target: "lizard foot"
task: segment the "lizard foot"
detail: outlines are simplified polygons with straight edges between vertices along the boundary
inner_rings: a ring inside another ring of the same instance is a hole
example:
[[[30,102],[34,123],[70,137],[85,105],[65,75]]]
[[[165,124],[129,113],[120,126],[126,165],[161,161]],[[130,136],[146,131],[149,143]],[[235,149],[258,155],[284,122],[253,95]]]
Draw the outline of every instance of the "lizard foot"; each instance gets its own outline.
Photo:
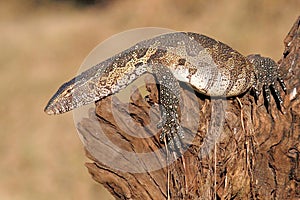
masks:
[[[263,57],[257,54],[252,54],[254,55],[249,55],[248,58],[255,68],[256,76],[257,81],[254,83],[253,87],[252,87],[255,94],[256,99],[258,99],[259,94],[260,96],[261,91],[263,91],[266,102],[265,103],[267,110],[269,111],[270,98],[271,94],[272,94],[274,98],[279,109],[281,110],[283,100],[280,94],[278,87],[278,81],[285,94],[286,92],[286,87],[282,78],[278,70],[278,66],[276,62],[269,58],[265,57]]]

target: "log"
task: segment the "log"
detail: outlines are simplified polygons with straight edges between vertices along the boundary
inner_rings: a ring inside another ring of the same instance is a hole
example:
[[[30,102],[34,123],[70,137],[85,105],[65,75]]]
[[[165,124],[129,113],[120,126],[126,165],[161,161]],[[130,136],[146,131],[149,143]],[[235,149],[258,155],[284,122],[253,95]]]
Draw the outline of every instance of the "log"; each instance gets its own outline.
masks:
[[[186,85],[181,83],[181,90],[183,101],[181,120],[186,133],[185,142],[190,144],[179,153],[173,152],[166,148],[159,140],[159,130],[156,125],[160,119],[160,113],[158,103],[158,92],[154,78],[150,73],[140,78],[144,84],[134,87],[127,97],[130,101],[120,101],[116,94],[96,102],[95,107],[90,109],[87,116],[78,121],[77,126],[85,145],[86,154],[92,161],[85,164],[93,179],[99,183],[104,185],[116,199],[235,199],[300,199],[300,81],[300,16],[288,34],[284,41],[285,48],[282,59],[278,62],[287,86],[287,94],[281,91],[284,102],[281,112],[272,97],[269,113],[264,104],[264,100],[262,96],[256,101],[249,92],[237,98],[223,99],[212,99],[196,93]]]

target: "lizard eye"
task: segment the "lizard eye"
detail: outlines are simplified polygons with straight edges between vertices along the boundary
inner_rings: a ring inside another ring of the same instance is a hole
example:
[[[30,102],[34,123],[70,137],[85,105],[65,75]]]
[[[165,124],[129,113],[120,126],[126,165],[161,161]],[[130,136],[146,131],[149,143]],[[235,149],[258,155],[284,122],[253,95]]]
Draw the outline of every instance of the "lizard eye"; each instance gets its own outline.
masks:
[[[187,60],[182,58],[178,60],[178,65],[184,65],[186,61]]]

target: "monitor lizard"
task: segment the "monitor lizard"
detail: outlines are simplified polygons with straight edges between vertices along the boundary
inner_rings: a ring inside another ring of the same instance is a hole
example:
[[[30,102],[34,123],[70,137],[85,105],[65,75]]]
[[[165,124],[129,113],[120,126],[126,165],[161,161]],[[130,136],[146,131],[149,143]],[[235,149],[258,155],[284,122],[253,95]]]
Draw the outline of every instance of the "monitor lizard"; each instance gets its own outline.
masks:
[[[257,99],[261,92],[264,91],[266,103],[269,104],[270,100],[270,89],[271,89],[277,102],[281,105],[283,101],[278,90],[278,81],[284,91],[286,91],[286,87],[280,74],[276,62],[269,58],[256,54],[244,56],[227,45],[221,42],[201,34],[189,32],[174,32],[161,35],[155,37],[138,43],[118,54],[98,64],[83,72],[71,80],[63,84],[49,101],[44,110],[47,114],[52,115],[61,114],[82,106],[102,99],[123,89],[143,74],[147,72],[153,73],[159,82],[160,88],[160,103],[164,108],[162,115],[162,121],[157,126],[163,130],[160,136],[161,141],[170,141],[174,137],[178,136],[183,137],[183,130],[180,125],[179,114],[180,94],[178,81],[184,82],[190,85],[198,92],[207,96],[218,97],[232,97],[241,95],[250,90],[254,91],[254,95]]]

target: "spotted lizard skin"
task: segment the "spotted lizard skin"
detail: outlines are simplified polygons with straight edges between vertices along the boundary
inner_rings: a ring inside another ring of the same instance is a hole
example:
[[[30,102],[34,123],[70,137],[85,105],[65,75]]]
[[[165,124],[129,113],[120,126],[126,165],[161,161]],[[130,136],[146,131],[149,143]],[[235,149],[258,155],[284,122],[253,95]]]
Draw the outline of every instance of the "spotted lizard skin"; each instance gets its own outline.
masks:
[[[167,121],[165,126],[163,132],[180,132],[179,122],[170,125],[172,118],[178,119],[177,112],[179,101],[179,88],[178,81],[187,82],[199,93],[209,96],[231,97],[240,95],[252,88],[257,96],[263,89],[265,92],[266,100],[269,101],[270,97],[270,88],[274,91],[277,101],[282,103],[276,84],[279,82],[285,91],[285,86],[278,72],[278,66],[273,60],[257,55],[244,56],[227,45],[204,35],[188,32],[175,32],[158,36],[151,39],[140,42],[128,49],[100,63],[85,71],[76,77],[62,85],[50,100],[45,109],[46,114],[61,114],[87,104],[92,103],[121,90],[143,74],[147,72],[155,74],[161,84],[168,82],[174,86],[172,91],[166,92],[167,87],[162,87],[160,91],[161,95],[160,100],[163,106],[170,109],[166,111],[167,115]],[[173,93],[173,98],[168,97]]]

